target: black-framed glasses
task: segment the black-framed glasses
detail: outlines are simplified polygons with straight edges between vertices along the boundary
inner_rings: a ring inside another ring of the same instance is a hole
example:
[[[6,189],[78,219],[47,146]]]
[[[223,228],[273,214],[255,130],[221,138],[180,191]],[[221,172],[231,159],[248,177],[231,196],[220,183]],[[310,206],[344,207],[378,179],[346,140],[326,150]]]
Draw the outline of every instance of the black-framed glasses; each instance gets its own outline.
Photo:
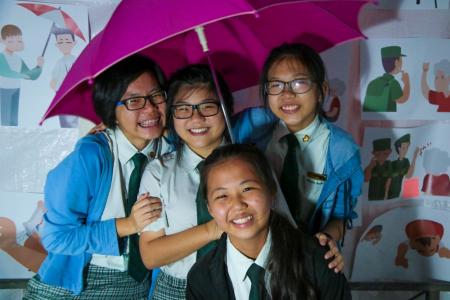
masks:
[[[178,119],[187,119],[192,117],[195,109],[203,117],[208,117],[213,116],[218,114],[220,110],[220,102],[216,101],[217,100],[210,99],[210,101],[203,102],[199,104],[192,105],[188,104],[180,104],[172,105],[171,108],[174,117]]]
[[[291,81],[287,82],[277,80],[269,81],[265,83],[265,92],[269,95],[279,95],[287,86],[290,92],[297,94],[303,94],[308,92],[312,89],[313,83],[312,79],[303,78],[299,79],[295,79]]]
[[[167,95],[165,91],[161,90],[146,96],[136,96],[121,100],[120,100],[116,102],[116,106],[118,106],[125,105],[126,109],[132,111],[141,109],[145,107],[147,101],[149,101],[154,105],[160,104],[165,102],[167,99]]]

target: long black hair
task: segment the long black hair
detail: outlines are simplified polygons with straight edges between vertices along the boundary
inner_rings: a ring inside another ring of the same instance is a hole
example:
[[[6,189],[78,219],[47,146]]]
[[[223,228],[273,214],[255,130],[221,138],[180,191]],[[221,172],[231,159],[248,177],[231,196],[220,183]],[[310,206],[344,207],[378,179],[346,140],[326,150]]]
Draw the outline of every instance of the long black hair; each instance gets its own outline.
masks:
[[[323,115],[322,106],[326,96],[323,88],[326,83],[326,69],[323,60],[317,52],[306,44],[298,43],[289,44],[285,43],[280,46],[273,48],[267,58],[266,58],[260,78],[260,94],[266,106],[268,105],[268,96],[265,90],[265,85],[268,81],[268,74],[271,67],[276,63],[285,59],[291,59],[300,63],[307,69],[311,77],[311,79],[316,86],[317,91],[319,94],[319,100],[316,112],[320,115]]]
[[[112,66],[97,77],[95,80],[93,92],[93,103],[95,111],[105,125],[106,127],[114,129],[116,126],[116,118],[115,111],[117,101],[121,99],[130,84],[134,81],[141,75],[147,72],[154,75],[161,89],[165,90],[165,76],[159,65],[150,58],[137,54],[135,54],[123,60]]]
[[[306,233],[296,228],[285,218],[272,209],[268,227],[271,229],[272,242],[268,258],[267,271],[271,273],[270,284],[272,299],[303,299],[312,300],[317,298],[316,292],[306,276],[306,272],[304,268],[305,251],[306,243],[305,244]],[[271,169],[268,162],[263,153],[254,146],[242,144],[229,144],[215,149],[206,159],[201,174],[201,188],[206,196],[207,190],[208,175],[213,167],[230,159],[237,158],[249,164],[261,181],[274,201],[277,190],[277,186]]]

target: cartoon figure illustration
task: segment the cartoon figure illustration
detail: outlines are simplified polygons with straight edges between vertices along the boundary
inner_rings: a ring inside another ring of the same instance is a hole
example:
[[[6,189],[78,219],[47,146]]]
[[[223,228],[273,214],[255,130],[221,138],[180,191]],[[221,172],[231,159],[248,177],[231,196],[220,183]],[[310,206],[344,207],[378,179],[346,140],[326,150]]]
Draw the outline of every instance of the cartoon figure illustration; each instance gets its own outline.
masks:
[[[41,56],[37,57],[37,66],[30,70],[26,64],[16,52],[21,52],[24,48],[24,44],[22,38],[22,32],[20,28],[13,24],[9,24],[2,27],[1,32],[1,42],[4,46],[4,51],[0,55],[0,99],[1,121],[2,126],[18,126],[18,115],[20,91],[20,79],[36,80],[40,76],[44,62],[44,58]]]
[[[409,240],[409,242],[400,243],[397,250],[397,255],[395,259],[395,265],[405,267],[403,268],[408,268],[408,260],[405,255],[410,248],[417,251],[421,255],[427,257],[433,256],[434,254],[438,253],[439,257],[448,258],[450,259],[450,249],[442,246],[441,242],[444,232],[444,227],[439,223],[432,220],[421,219],[415,220],[409,223],[405,227],[405,232]]]
[[[429,63],[427,62],[423,63],[423,70],[421,78],[421,87],[422,93],[427,100],[428,100],[431,105],[438,105],[437,112],[450,112],[450,60],[444,59],[434,65],[435,86],[435,90],[431,90],[427,83],[427,74],[429,70]]]
[[[38,232],[45,210],[43,201],[39,201],[36,209],[28,221],[23,223],[25,230],[16,234],[16,226],[14,222],[8,218],[0,217],[0,249],[4,251],[22,265],[31,271],[36,272],[47,255],[46,251],[41,244]]]
[[[327,100],[330,102],[328,111],[324,111],[324,117],[330,122],[336,122],[339,117],[341,108],[340,98],[338,98],[343,96],[345,91],[345,83],[341,80],[337,78],[335,78],[329,81],[329,95],[328,99],[332,99],[331,100]]]
[[[392,170],[390,187],[388,194],[388,199],[397,198],[399,197],[401,191],[403,179],[404,177],[411,178],[414,172],[416,160],[419,152],[419,148],[417,146],[414,152],[411,164],[407,157],[406,159],[406,154],[409,148],[411,139],[410,134],[406,134],[401,137],[395,141],[394,146],[396,151],[398,155],[398,159],[391,162],[391,166]]]
[[[373,141],[373,157],[370,162],[368,166],[364,170],[365,182],[369,182],[368,200],[379,200],[388,199],[388,193],[391,181],[392,172],[392,168],[391,161],[388,159],[391,153],[391,138],[381,138]]]
[[[64,28],[59,28],[54,26],[52,30],[55,37],[56,42],[56,46],[63,55],[56,63],[53,69],[51,79],[50,85],[52,89],[56,92],[59,88],[66,75],[72,66],[76,59],[76,57],[71,53],[76,44],[74,33],[68,29]],[[78,117],[65,115],[63,116],[59,116],[59,120],[61,128],[74,128],[78,127]]]
[[[373,245],[377,244],[381,239],[382,238],[382,234],[383,226],[381,225],[375,225],[369,230],[363,238],[362,241],[365,241],[373,243],[371,244]]]
[[[401,53],[401,47],[397,46],[390,46],[381,48],[381,54],[383,67],[386,73],[370,82],[367,88],[366,95],[364,99],[363,108],[364,112],[397,112],[397,103],[400,104],[407,102],[410,95],[410,81],[408,73],[402,70],[403,62],[402,57],[407,56]],[[401,79],[404,85],[403,91],[399,83],[393,76],[401,72],[403,73]]]
[[[423,166],[427,173],[423,179],[422,190],[425,194],[439,196],[450,196],[450,180],[449,175],[446,173],[450,166],[450,158],[447,152],[436,148],[432,148],[425,151],[423,155]]]

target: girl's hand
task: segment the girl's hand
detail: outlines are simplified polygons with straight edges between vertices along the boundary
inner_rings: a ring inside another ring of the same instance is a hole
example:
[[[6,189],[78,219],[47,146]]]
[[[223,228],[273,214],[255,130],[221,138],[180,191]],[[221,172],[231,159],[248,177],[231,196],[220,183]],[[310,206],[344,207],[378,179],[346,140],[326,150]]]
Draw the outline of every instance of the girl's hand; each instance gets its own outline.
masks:
[[[152,223],[158,219],[161,215],[162,205],[160,199],[156,197],[152,197],[147,193],[139,195],[137,200],[133,206],[130,215],[128,219],[131,225],[135,229],[135,233],[139,232],[146,226]]]
[[[220,229],[214,219],[213,219],[206,223],[205,223],[209,238],[212,241],[219,239],[223,233],[223,230]]]
[[[335,258],[328,264],[329,269],[334,269],[334,273],[338,273],[342,271],[344,267],[344,260],[342,255],[339,250],[335,241],[329,234],[321,232],[320,232],[315,235],[315,236],[319,241],[320,245],[324,246],[329,245],[327,246],[331,249],[326,253],[324,258],[327,260],[331,258]]]

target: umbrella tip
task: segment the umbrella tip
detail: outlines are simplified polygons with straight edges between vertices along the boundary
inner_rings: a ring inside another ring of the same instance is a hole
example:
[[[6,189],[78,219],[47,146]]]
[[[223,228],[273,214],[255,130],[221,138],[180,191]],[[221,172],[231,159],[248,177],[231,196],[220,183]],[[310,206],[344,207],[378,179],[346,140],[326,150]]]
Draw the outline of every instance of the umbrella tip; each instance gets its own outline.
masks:
[[[94,81],[94,80],[91,76],[88,80],[88,84],[91,85],[93,85]]]

